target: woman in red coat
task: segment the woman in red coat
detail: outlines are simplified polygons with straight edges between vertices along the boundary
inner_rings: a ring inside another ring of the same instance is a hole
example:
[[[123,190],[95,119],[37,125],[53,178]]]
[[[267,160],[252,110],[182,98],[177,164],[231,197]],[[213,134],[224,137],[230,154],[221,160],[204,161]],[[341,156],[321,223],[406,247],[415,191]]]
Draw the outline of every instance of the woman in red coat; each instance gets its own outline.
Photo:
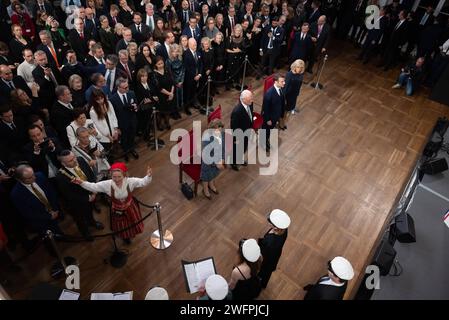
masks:
[[[11,23],[13,24],[17,24],[21,26],[23,34],[23,36],[28,37],[34,40],[35,34],[35,26],[30,16],[25,12],[24,11],[20,2],[13,2],[12,7],[13,11],[13,15],[11,17]]]

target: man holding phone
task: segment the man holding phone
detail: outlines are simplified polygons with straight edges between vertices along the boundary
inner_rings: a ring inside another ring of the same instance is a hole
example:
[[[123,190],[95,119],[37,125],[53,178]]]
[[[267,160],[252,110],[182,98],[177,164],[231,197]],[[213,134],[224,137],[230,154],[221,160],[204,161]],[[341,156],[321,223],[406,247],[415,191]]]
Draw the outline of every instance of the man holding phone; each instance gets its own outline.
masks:
[[[31,142],[25,145],[24,150],[24,155],[26,159],[35,170],[43,173],[47,178],[52,179],[55,177],[60,166],[57,156],[61,150],[59,142],[56,138],[45,138],[42,129],[36,125],[32,125],[28,130],[28,132]]]

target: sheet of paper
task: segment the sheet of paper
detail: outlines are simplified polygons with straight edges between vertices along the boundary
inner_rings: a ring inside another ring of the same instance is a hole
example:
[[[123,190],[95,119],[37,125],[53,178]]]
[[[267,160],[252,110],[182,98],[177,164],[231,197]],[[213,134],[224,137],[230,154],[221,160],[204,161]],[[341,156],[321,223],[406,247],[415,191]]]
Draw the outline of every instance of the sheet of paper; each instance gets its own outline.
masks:
[[[91,293],[91,300],[114,300],[114,295],[111,293]]]
[[[195,263],[195,268],[197,272],[199,280],[199,285],[203,287],[206,281],[209,276],[215,274],[215,270],[213,261],[212,259],[208,259],[197,263]]]
[[[188,284],[190,293],[195,293],[198,291],[199,287],[199,281],[198,274],[193,263],[189,264],[184,265],[184,269],[185,271]]]
[[[114,296],[113,300],[132,300],[133,292],[131,291],[123,293],[115,293]]]
[[[64,289],[61,294],[59,298],[59,300],[78,300],[80,295],[80,293],[72,291],[65,289]]]

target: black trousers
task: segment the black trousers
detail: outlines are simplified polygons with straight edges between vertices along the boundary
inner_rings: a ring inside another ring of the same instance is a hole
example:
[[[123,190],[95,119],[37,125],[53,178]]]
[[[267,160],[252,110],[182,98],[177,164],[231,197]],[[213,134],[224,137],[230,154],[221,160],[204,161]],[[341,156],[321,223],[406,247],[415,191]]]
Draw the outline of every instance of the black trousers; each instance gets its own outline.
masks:
[[[135,139],[137,128],[137,119],[132,119],[128,125],[129,126],[123,127],[125,128],[120,128],[122,133],[120,140],[121,141],[121,145],[125,154],[130,152],[134,150],[135,146]]]
[[[265,70],[268,71],[264,74],[270,75],[272,74],[276,65],[277,59],[279,55],[279,50],[277,49],[267,49],[264,53],[262,57],[261,66],[262,64],[262,68],[263,74]]]
[[[75,208],[72,203],[67,205],[71,205],[71,207],[67,207],[67,211],[71,214],[76,224],[81,235],[85,236],[90,234],[88,228],[90,226],[95,225],[95,220],[93,216],[93,207],[92,203],[88,202],[86,203],[77,203]]]
[[[248,147],[248,138],[245,137],[243,140],[239,140],[235,137],[233,137],[233,160],[232,164],[234,165],[243,164],[244,162],[244,155],[247,151]],[[241,144],[243,143],[243,154],[237,156],[237,151],[238,147],[237,146]]]
[[[270,142],[271,130],[275,128],[276,125],[277,124],[272,121],[272,125],[268,125],[265,121],[263,124],[261,128],[266,130],[266,136],[265,147],[270,147]]]

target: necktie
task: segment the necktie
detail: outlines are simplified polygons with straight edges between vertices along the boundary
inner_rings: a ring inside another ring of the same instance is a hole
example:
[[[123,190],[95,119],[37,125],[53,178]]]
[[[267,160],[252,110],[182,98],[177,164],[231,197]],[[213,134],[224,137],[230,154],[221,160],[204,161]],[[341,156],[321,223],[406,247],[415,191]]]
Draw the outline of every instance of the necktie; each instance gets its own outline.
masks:
[[[80,32],[79,37],[80,35],[80,39],[84,40],[84,36],[83,32]]]
[[[45,207],[49,212],[52,211],[52,208],[46,196],[39,191],[34,185],[34,183],[30,185],[32,190],[34,194],[38,199]]]
[[[110,89],[111,93],[113,89],[111,85],[112,84],[111,81],[112,75],[111,77],[111,73],[112,72],[108,71],[108,74],[106,78],[106,86]]]
[[[125,64],[124,67],[128,75],[129,79],[131,79],[131,74],[127,64]]]
[[[198,60],[197,52],[195,50],[194,56],[196,63]]]
[[[114,27],[116,23],[117,25],[117,19],[114,15],[113,19],[114,23]]]
[[[187,23],[188,21],[188,12],[186,11],[184,11],[184,23]]]
[[[231,31],[231,33],[234,29],[234,22],[232,17],[230,17]]]
[[[74,6],[75,5],[73,0],[70,0],[69,2],[69,6]]]
[[[191,29],[193,39],[194,38],[196,38],[195,31],[195,29]]]
[[[141,29],[139,24],[137,27],[137,31],[140,33],[141,33]]]
[[[124,94],[123,97],[123,104],[126,106],[128,103],[126,96],[126,94]]]
[[[396,26],[394,30],[396,31],[400,26],[401,25],[401,21],[399,21]]]
[[[50,74],[50,78],[56,87],[57,85],[58,87],[58,83],[52,71]]]
[[[74,109],[72,105],[70,104],[72,103],[68,103],[67,107],[71,110],[73,110]]]
[[[249,117],[252,123],[252,120],[253,122],[251,111],[249,106],[248,106],[245,108]]]
[[[76,166],[74,169],[74,170],[76,174],[82,181],[86,181],[87,179],[86,175],[84,173],[79,166]]]
[[[11,123],[10,126],[11,130],[13,130],[13,132],[16,128],[15,124],[13,123]]]
[[[40,11],[45,12],[45,8],[43,4],[40,4]]]
[[[9,87],[13,90],[15,89],[15,87],[12,81],[9,81],[8,83]]]
[[[55,60],[56,66],[59,68],[60,67],[57,57],[56,53],[53,47],[51,46],[48,47],[54,60]]]
[[[323,26],[321,24],[318,28],[318,37],[319,37],[322,31]]]
[[[194,9],[194,5],[193,1],[190,1],[190,9],[193,13],[195,10]]]
[[[425,13],[420,23],[420,25],[425,25],[426,21],[427,21],[428,15],[429,14]]]
[[[272,36],[269,38],[268,49],[272,49],[273,47],[272,41],[273,37],[273,36],[274,31],[272,27],[271,30]]]

